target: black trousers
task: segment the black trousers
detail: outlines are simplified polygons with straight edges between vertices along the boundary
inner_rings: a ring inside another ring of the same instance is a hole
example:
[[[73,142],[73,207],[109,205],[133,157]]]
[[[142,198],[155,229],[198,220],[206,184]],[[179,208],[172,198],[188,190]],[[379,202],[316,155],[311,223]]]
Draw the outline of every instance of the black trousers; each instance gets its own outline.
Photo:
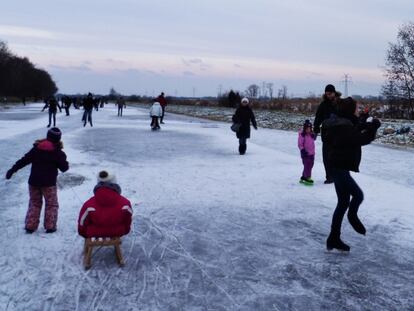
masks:
[[[339,237],[341,233],[341,228],[343,219],[346,212],[349,208],[348,214],[348,218],[352,218],[356,216],[358,211],[359,207],[363,201],[364,196],[362,191],[358,185],[352,177],[349,171],[333,168],[332,171],[332,175],[334,182],[337,195],[338,201],[336,208],[333,215],[331,227],[331,234],[335,236]]]
[[[160,127],[158,119],[158,117],[154,116],[152,116],[151,127],[153,129],[159,129]]]
[[[324,165],[326,176],[326,180],[330,180],[334,179],[332,177],[331,166],[329,162],[329,154],[330,146],[325,143],[323,143],[322,148],[323,163]]]
[[[70,115],[69,111],[69,107],[67,106],[65,107],[64,107],[66,114],[66,116],[69,116]]]
[[[162,113],[161,117],[161,121],[162,123],[164,118],[165,112],[165,106],[162,106]]]
[[[123,112],[123,105],[119,106],[121,105],[118,105],[118,116],[122,116]]]
[[[85,110],[84,113],[82,120],[84,121],[84,125],[85,127],[88,121],[92,127],[93,126],[92,121],[92,110]]]

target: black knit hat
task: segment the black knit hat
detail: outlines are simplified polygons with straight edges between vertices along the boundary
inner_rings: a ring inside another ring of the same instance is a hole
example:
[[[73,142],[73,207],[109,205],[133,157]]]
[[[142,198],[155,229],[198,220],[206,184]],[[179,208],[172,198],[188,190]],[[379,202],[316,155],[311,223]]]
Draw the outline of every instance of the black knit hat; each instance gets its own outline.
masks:
[[[303,130],[306,130],[306,128],[312,128],[312,122],[311,124],[310,120],[307,119],[307,121],[306,119],[303,125]]]
[[[47,140],[52,141],[50,142],[56,143],[60,142],[62,133],[61,132],[59,128],[55,127],[49,129],[47,133]]]
[[[326,85],[325,89],[325,93],[328,92],[334,92],[332,93],[336,92],[334,85],[330,84]]]
[[[357,104],[355,100],[351,97],[346,97],[348,98],[342,99],[338,102],[337,111],[339,116],[348,118],[353,116],[355,113],[356,108]]]

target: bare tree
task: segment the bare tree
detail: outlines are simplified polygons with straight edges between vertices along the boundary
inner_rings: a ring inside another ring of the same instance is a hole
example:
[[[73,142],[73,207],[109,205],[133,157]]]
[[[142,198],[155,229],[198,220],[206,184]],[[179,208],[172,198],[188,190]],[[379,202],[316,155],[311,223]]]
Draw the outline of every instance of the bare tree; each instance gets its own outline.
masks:
[[[400,27],[397,37],[397,43],[390,43],[386,58],[386,73],[387,81],[383,89],[384,90],[389,93],[383,95],[389,98],[391,96],[400,96],[405,100],[409,115],[412,119],[414,116],[414,41],[414,23],[412,22]],[[397,93],[395,94],[390,94],[390,91]]]
[[[278,99],[282,99],[283,100],[287,99],[288,95],[287,97],[288,89],[286,85],[283,85],[278,91]]]
[[[246,90],[246,95],[249,97],[253,98],[257,98],[259,94],[260,87],[259,86],[255,84],[251,84]]]
[[[272,83],[267,83],[266,85],[269,95],[270,99],[274,98],[273,97],[273,88],[274,84]]]

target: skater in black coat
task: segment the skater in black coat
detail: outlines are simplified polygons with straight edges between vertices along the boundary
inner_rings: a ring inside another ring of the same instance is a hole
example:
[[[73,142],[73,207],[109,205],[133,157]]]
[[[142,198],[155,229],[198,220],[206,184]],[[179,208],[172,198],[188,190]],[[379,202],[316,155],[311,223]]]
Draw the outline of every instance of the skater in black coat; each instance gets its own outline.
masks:
[[[52,126],[51,125],[52,119],[53,117],[53,126],[56,126],[56,116],[57,110],[58,108],[61,113],[61,107],[53,95],[49,99],[45,100],[45,105],[42,110],[43,111],[48,108],[49,116],[49,122],[47,126],[48,127]]]
[[[325,143],[324,133],[323,126],[321,131],[321,126],[325,120],[330,119],[331,115],[336,114],[336,106],[341,94],[335,90],[335,86],[328,84],[325,88],[325,92],[323,96],[323,100],[318,107],[315,117],[314,122],[314,132],[317,136],[320,132],[322,136],[322,153],[326,176],[325,184],[329,184],[333,182],[331,175],[329,162],[328,161],[329,145]]]
[[[337,115],[334,115],[323,123],[323,127],[325,132],[325,140],[330,146],[328,157],[332,172],[332,177],[334,182],[338,200],[337,206],[333,215],[330,234],[327,240],[327,250],[337,249],[343,251],[349,251],[351,248],[340,239],[343,217],[348,209],[348,220],[356,232],[365,235],[366,229],[358,217],[357,212],[363,200],[363,192],[355,181],[350,175],[350,171],[359,172],[359,167],[361,159],[361,146],[369,144],[375,139],[377,130],[380,126],[380,120],[370,118],[363,124],[359,123],[357,102],[350,97],[338,101]]]
[[[83,104],[84,110],[84,114],[82,120],[84,123],[84,127],[86,126],[87,122],[89,122],[91,127],[93,126],[92,121],[92,113],[95,103],[95,101],[91,93],[88,93],[88,96],[84,99]]]
[[[257,131],[257,125],[254,113],[250,107],[248,98],[243,98],[241,102],[241,106],[238,108],[232,118],[234,124],[240,124],[240,127],[236,133],[237,137],[239,140],[239,151],[240,155],[244,155],[246,151],[247,147],[247,141],[250,137],[250,122]]]
[[[66,114],[66,116],[69,116],[70,114],[70,107],[72,103],[72,99],[67,96],[66,95],[63,99],[63,106],[65,110]]]

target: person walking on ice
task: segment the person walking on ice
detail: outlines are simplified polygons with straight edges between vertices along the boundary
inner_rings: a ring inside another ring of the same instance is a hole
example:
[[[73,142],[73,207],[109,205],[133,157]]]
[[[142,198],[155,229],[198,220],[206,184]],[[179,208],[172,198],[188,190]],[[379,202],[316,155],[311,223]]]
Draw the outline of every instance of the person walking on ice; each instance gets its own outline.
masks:
[[[47,133],[47,139],[36,140],[33,147],[26,155],[16,162],[12,168],[6,174],[6,180],[11,179],[12,175],[27,165],[31,164],[31,173],[28,181],[29,185],[29,207],[26,215],[25,226],[26,233],[32,233],[38,229],[43,197],[45,201],[44,226],[46,233],[51,233],[55,232],[57,228],[58,210],[59,207],[56,187],[58,171],[65,172],[70,168],[66,158],[66,154],[63,151],[63,144],[61,141],[62,134],[59,128],[53,127]]]
[[[329,184],[333,183],[333,180],[331,174],[330,164],[328,159],[329,149],[329,144],[326,143],[324,133],[324,129],[322,125],[325,120],[329,119],[332,115],[336,113],[336,109],[337,103],[340,98],[341,94],[337,92],[333,84],[328,84],[325,88],[323,99],[317,109],[314,121],[314,132],[317,136],[321,132],[322,146],[322,154],[325,171],[326,177],[325,184]]]
[[[61,107],[57,101],[54,96],[50,96],[48,100],[45,101],[45,105],[42,110],[42,112],[46,109],[48,108],[49,116],[49,122],[47,126],[48,127],[50,127],[52,122],[52,117],[53,119],[53,126],[56,126],[56,116],[57,110],[58,108],[60,112],[62,112]]]
[[[118,113],[118,117],[122,117],[123,113],[123,109],[127,107],[126,106],[124,98],[121,95],[117,100]]]
[[[300,181],[303,185],[313,185],[314,181],[311,179],[312,173],[312,169],[314,165],[315,151],[315,142],[316,136],[312,130],[312,125],[310,121],[306,120],[301,131],[299,131],[298,140],[298,146],[301,154],[302,162],[304,167]]]
[[[359,123],[358,112],[358,106],[355,100],[350,97],[339,101],[337,108],[337,116],[333,115],[323,123],[326,141],[330,145],[329,162],[331,164],[332,174],[338,201],[332,218],[331,231],[327,239],[326,244],[327,250],[331,250],[336,249],[342,251],[350,251],[350,247],[341,240],[341,229],[343,218],[348,209],[348,214],[347,214],[349,222],[355,231],[364,236],[367,231],[357,215],[360,206],[363,201],[363,192],[350,174],[350,171],[359,172],[359,167],[362,153],[361,146],[370,144],[375,138],[377,131],[381,124],[378,119],[369,118],[363,123]]]
[[[150,110],[151,124],[151,128],[153,131],[161,129],[159,123],[159,118],[163,117],[162,116],[162,108],[159,102],[155,101],[151,107]]]
[[[161,122],[159,123],[164,124],[163,120],[164,120],[166,105],[167,107],[167,103],[164,92],[163,92],[158,96],[156,101],[161,105],[162,110],[161,121]]]
[[[249,101],[246,97],[241,100],[241,105],[236,111],[232,118],[233,122],[234,123],[232,127],[236,133],[236,135],[239,140],[239,155],[245,155],[247,148],[247,139],[249,139],[251,130],[250,127],[250,122],[257,131],[257,125],[254,113],[253,112],[249,105]]]
[[[91,93],[88,93],[87,97],[85,98],[83,102],[84,112],[82,120],[84,123],[84,127],[86,126],[87,122],[89,122],[91,127],[93,127],[92,120],[92,114],[95,102]]]

